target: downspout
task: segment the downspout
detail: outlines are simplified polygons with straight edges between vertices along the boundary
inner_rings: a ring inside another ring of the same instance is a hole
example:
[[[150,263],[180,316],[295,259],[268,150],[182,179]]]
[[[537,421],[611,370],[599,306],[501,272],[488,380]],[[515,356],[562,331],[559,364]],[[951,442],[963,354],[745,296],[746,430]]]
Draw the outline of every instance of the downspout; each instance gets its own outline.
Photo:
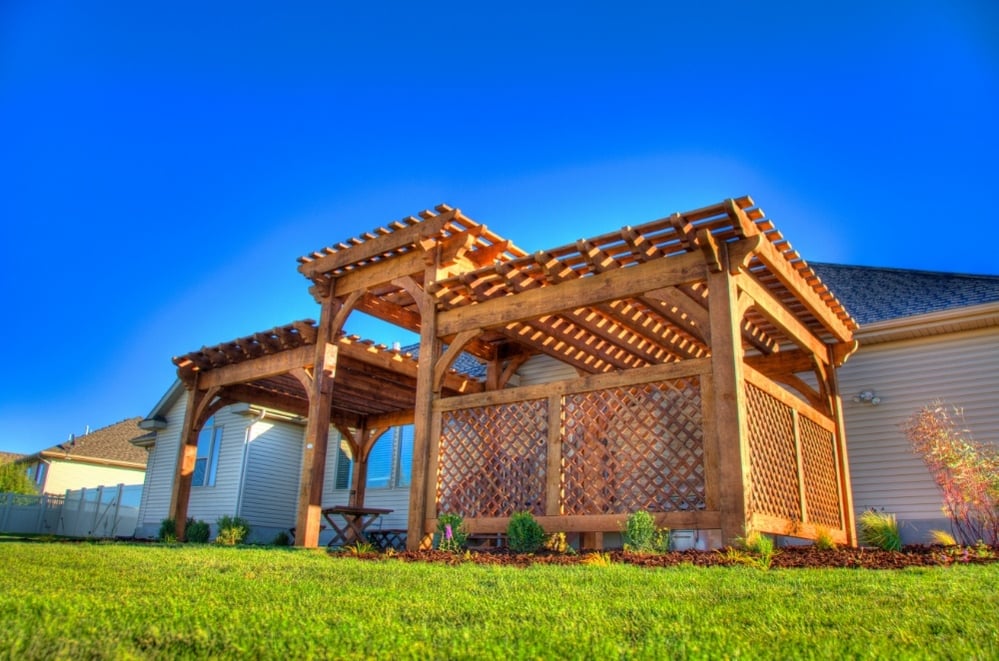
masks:
[[[259,415],[248,423],[244,436],[244,442],[242,450],[239,486],[237,493],[237,498],[234,516],[237,517],[241,516],[241,508],[245,486],[245,481],[248,459],[248,449],[252,427],[256,424],[264,420],[266,416],[266,410],[261,410]]]

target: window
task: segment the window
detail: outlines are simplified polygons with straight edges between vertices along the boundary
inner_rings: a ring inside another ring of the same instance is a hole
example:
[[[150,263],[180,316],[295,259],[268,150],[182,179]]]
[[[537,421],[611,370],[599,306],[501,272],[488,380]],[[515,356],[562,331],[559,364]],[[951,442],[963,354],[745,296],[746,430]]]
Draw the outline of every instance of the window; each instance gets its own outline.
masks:
[[[368,458],[367,489],[390,488],[404,488],[409,486],[413,451],[413,425],[407,425],[393,428],[380,437],[371,451]],[[335,481],[335,489],[350,489],[353,464],[346,443],[341,441],[337,450]]]
[[[217,472],[219,451],[221,443],[223,427],[215,424],[214,416],[206,422],[198,436],[196,461],[192,481],[192,486],[214,486]]]
[[[47,464],[44,462],[40,462],[28,468],[28,476],[34,480],[35,485],[41,487],[45,479]]]

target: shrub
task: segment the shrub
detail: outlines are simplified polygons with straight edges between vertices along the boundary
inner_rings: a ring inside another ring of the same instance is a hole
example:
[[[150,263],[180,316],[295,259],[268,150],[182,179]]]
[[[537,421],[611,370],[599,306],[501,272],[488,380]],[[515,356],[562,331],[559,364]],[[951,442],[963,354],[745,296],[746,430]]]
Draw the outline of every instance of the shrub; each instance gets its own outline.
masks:
[[[669,551],[670,537],[670,532],[668,528],[657,528],[654,517],[648,512],[643,510],[631,514],[627,520],[625,534],[625,549],[631,551],[639,553],[663,553]]]
[[[819,525],[816,529],[816,536],[814,542],[815,548],[819,550],[836,550],[837,546],[832,537],[832,535],[829,529]]]
[[[174,543],[177,541],[176,532],[176,521],[172,518],[166,518],[161,521],[161,525],[158,534],[158,540],[165,543]]]
[[[208,543],[210,535],[210,528],[209,524],[201,520],[188,519],[185,532],[187,541],[195,543]]]
[[[563,532],[550,533],[545,539],[544,544],[544,549],[558,553],[574,553],[575,551],[572,546],[569,545],[566,534]]]
[[[901,425],[914,450],[923,460],[944,496],[945,510],[956,536],[966,546],[981,540],[990,544],[999,544],[999,447],[977,443],[963,425],[961,413],[955,409],[953,414],[938,403],[919,410]]]
[[[581,561],[583,565],[592,566],[606,567],[613,564],[613,560],[609,553],[603,552],[590,552],[583,556]]]
[[[438,550],[454,553],[460,552],[464,550],[467,542],[467,532],[463,526],[463,520],[461,516],[457,514],[445,513],[438,516],[436,540]]]
[[[771,568],[774,558],[779,552],[775,547],[775,543],[772,538],[757,531],[750,531],[743,537],[735,538],[736,549],[731,547],[726,551],[726,557],[733,561],[766,570]]]
[[[9,462],[0,464],[0,493],[12,493],[26,495],[32,495],[38,493],[33,483],[26,473],[26,469],[24,465],[19,463]]]
[[[933,543],[936,544],[949,547],[958,545],[958,544],[954,536],[949,532],[941,530],[930,530],[930,537]]]
[[[232,517],[224,515],[217,520],[218,533],[215,540],[215,544],[234,546],[242,543],[249,534],[251,529],[248,521],[240,517]]]
[[[508,546],[514,553],[534,553],[543,545],[545,538],[545,532],[541,525],[537,522],[530,512],[516,512],[511,517],[507,528]]]
[[[287,531],[281,530],[275,536],[271,543],[274,546],[286,547],[291,545],[292,541],[291,537]]]
[[[902,547],[899,525],[894,514],[881,512],[872,509],[864,512],[859,518],[859,536],[861,543],[877,547],[883,550],[892,551],[900,551]]]

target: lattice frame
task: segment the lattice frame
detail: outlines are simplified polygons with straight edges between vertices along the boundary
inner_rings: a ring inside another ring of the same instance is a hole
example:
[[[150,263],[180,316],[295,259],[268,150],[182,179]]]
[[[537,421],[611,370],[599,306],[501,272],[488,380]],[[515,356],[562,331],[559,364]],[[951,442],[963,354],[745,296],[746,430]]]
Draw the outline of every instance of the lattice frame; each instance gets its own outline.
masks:
[[[749,448],[750,452],[751,484],[749,495],[749,512],[782,518],[791,521],[802,521],[797,458],[794,427],[794,414],[791,408],[755,385],[746,383],[746,393]]]
[[[568,515],[622,514],[642,510],[661,512],[705,509],[705,471],[703,457],[703,426],[699,378],[694,376],[672,381],[609,389],[569,395],[564,398],[563,417],[561,513]]]
[[[467,518],[482,517],[507,517],[518,511],[528,511],[536,515],[544,515],[547,466],[548,413],[547,399],[540,399],[514,403],[445,412],[442,417],[436,504],[437,513],[455,513]]]
[[[837,475],[837,465],[834,447],[835,435],[807,418],[800,417],[799,426],[803,460],[803,476],[806,500],[807,522],[837,529],[842,528],[841,505]]]

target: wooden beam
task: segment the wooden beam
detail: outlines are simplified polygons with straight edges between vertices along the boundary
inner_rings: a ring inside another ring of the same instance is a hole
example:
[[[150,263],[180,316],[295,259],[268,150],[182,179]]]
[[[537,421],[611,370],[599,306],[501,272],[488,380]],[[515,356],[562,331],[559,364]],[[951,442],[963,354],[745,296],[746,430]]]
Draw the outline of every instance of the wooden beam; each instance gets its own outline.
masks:
[[[406,277],[394,282],[411,294],[419,309],[421,316],[420,359],[418,364],[416,398],[414,413],[413,455],[407,528],[407,549],[418,550],[428,530],[423,526],[429,504],[427,496],[431,479],[436,480],[436,475],[429,466],[432,440],[433,404],[440,394],[434,390],[434,369],[440,354],[441,345],[439,339],[438,316],[433,298],[412,278]],[[435,269],[436,265],[428,265],[427,270]]]
[[[417,246],[424,239],[435,236],[461,212],[456,209],[448,209],[437,215],[428,217],[423,221],[395,231],[331,253],[301,264],[298,269],[306,278],[311,278],[409,246]]]
[[[460,355],[466,345],[481,334],[481,330],[476,329],[461,332],[456,335],[434,367],[433,380],[433,387],[435,391],[439,391],[442,386],[448,370],[454,362]]]
[[[837,370],[831,367],[828,371],[828,389],[833,409],[833,419],[835,423],[834,444],[842,518],[847,538],[847,544],[853,547],[857,545],[858,540],[856,528],[854,505],[852,493],[852,484],[848,454],[848,448],[841,396]],[[834,350],[830,349],[829,361],[835,360]]]
[[[778,374],[793,374],[811,371],[815,365],[811,354],[799,349],[786,349],[767,355],[749,356],[745,358],[746,363],[771,378],[775,378]]]
[[[820,340],[775,297],[772,292],[758,283],[753,275],[745,271],[736,277],[737,286],[755,301],[754,309],[787,335],[789,339],[800,347],[809,351],[819,359],[824,362],[828,360],[828,347]]]
[[[308,394],[308,416],[304,442],[297,508],[295,545],[301,547],[318,547],[322,499],[335,376],[339,348],[332,342],[339,330],[332,325],[343,303],[329,295],[322,303],[321,314],[315,346],[311,389]]]
[[[746,406],[742,371],[743,355],[741,336],[741,319],[736,315],[738,293],[735,280],[726,267],[708,274],[710,334],[712,338],[711,381],[714,438],[705,439],[706,454],[717,457],[719,481],[718,489],[721,519],[720,524],[722,538],[725,543],[738,536],[744,534],[748,519],[748,497],[751,486],[750,456],[746,418]],[[722,259],[727,261],[727,253],[722,253]]]
[[[199,384],[206,388],[218,386],[225,386],[264,379],[288,372],[296,368],[304,367],[313,364],[315,357],[315,345],[305,345],[298,348],[279,352],[205,371],[200,376]]]
[[[594,374],[574,379],[557,381],[536,385],[515,387],[463,396],[443,398],[434,404],[435,410],[445,411],[498,405],[545,398],[551,395],[564,395],[671,380],[709,373],[711,363],[710,359],[704,358],[638,368],[631,370],[602,374]]]
[[[839,342],[852,342],[852,332],[843,321],[838,317],[777,248],[768,240],[763,240],[755,248],[755,255],[784,286],[788,288],[805,307]],[[733,204],[732,212],[742,224],[756,228],[743,209]]]
[[[387,428],[397,426],[413,424],[414,418],[414,414],[413,410],[408,410],[374,415],[367,416],[367,423],[371,426],[377,428]]]
[[[691,253],[626,268],[619,268],[589,277],[566,281],[555,285],[525,291],[515,296],[505,296],[439,313],[438,332],[442,336],[478,328],[497,328],[513,322],[534,319],[545,315],[627,298],[660,288],[703,280],[706,272],[703,256],[698,253]]]

